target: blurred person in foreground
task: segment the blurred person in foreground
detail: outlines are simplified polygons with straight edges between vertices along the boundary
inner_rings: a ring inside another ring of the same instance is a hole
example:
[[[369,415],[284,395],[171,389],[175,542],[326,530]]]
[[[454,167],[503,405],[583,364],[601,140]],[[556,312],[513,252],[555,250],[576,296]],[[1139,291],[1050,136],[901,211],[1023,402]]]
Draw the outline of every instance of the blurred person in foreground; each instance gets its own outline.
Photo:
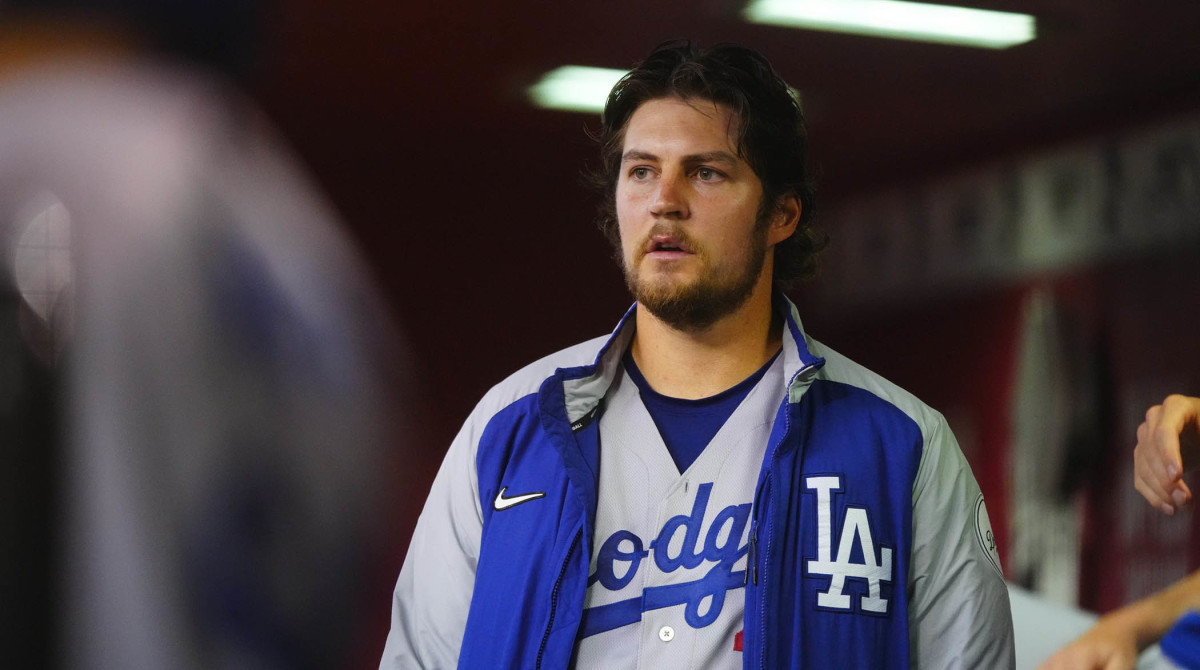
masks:
[[[1049,659],[1041,666],[1042,670],[1126,670],[1136,667],[1139,652],[1160,640],[1163,656],[1179,668],[1200,670],[1200,595],[1200,574],[1199,570],[1154,595],[1104,615],[1093,628]],[[1195,467],[1200,450],[1200,398],[1172,395],[1147,411],[1145,421],[1139,425],[1134,453],[1136,488],[1150,504],[1169,515],[1190,501],[1192,493],[1181,477]]]
[[[378,535],[373,523],[396,383],[395,337],[382,305],[335,216],[251,105],[227,83],[253,50],[254,2],[0,2],[0,350],[0,423],[4,484],[36,484],[3,487],[0,656],[8,667],[145,670],[208,668],[338,668],[353,652],[365,571]]]

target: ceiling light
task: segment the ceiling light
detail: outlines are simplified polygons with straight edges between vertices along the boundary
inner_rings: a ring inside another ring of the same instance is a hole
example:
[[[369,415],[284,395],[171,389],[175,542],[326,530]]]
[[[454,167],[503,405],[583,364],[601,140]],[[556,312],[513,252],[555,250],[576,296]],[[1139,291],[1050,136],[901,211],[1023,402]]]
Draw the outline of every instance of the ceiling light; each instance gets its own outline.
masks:
[[[602,111],[611,89],[628,71],[621,70],[580,66],[563,66],[545,74],[539,82],[528,89],[528,95],[537,106],[545,108],[578,112],[598,113]]]
[[[1033,15],[895,0],[753,0],[742,13],[746,19],[755,23],[892,38],[1001,49],[1032,40],[1036,35],[1036,22]]]

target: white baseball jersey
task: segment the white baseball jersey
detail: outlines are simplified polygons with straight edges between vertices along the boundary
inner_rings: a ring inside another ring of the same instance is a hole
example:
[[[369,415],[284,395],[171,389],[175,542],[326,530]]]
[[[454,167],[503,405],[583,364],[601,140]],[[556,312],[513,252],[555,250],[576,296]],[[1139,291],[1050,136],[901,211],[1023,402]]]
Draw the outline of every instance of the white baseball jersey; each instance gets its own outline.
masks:
[[[742,629],[750,513],[756,484],[780,395],[784,389],[781,359],[776,359],[694,462],[681,475],[628,373],[620,373],[605,399],[606,406],[600,422],[601,449],[598,504],[591,571],[576,668],[742,668],[742,652],[734,650],[737,635]]]

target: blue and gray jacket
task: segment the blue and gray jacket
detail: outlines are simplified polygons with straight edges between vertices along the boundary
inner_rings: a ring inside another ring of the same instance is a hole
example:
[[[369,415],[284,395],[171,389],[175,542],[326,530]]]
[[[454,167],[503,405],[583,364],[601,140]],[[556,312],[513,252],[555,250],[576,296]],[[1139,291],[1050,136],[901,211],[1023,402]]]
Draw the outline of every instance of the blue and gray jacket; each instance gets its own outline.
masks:
[[[786,313],[783,352],[786,380],[754,498],[746,576],[743,658],[745,668],[1013,668],[1012,623],[1006,591],[980,490],[943,417],[903,390],[804,335],[794,305],[781,298]],[[417,668],[569,668],[583,617],[593,545],[600,443],[597,417],[633,332],[632,308],[612,335],[566,349],[524,368],[487,392],[447,452],[417,526],[395,590],[391,627],[380,668],[390,670]],[[540,505],[518,504],[535,493]]]

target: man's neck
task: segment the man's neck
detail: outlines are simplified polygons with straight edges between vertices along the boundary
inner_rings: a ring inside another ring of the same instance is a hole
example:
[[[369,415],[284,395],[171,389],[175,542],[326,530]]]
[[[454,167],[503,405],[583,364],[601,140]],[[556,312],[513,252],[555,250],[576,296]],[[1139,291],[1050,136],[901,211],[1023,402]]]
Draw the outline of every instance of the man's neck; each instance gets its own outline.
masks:
[[[653,389],[663,395],[687,399],[705,398],[722,392],[747,378],[773,356],[781,344],[782,326],[773,320],[772,296],[769,284],[760,287],[742,307],[701,331],[683,331],[666,324],[640,305],[637,311],[637,329],[632,345],[632,355],[642,374]]]

